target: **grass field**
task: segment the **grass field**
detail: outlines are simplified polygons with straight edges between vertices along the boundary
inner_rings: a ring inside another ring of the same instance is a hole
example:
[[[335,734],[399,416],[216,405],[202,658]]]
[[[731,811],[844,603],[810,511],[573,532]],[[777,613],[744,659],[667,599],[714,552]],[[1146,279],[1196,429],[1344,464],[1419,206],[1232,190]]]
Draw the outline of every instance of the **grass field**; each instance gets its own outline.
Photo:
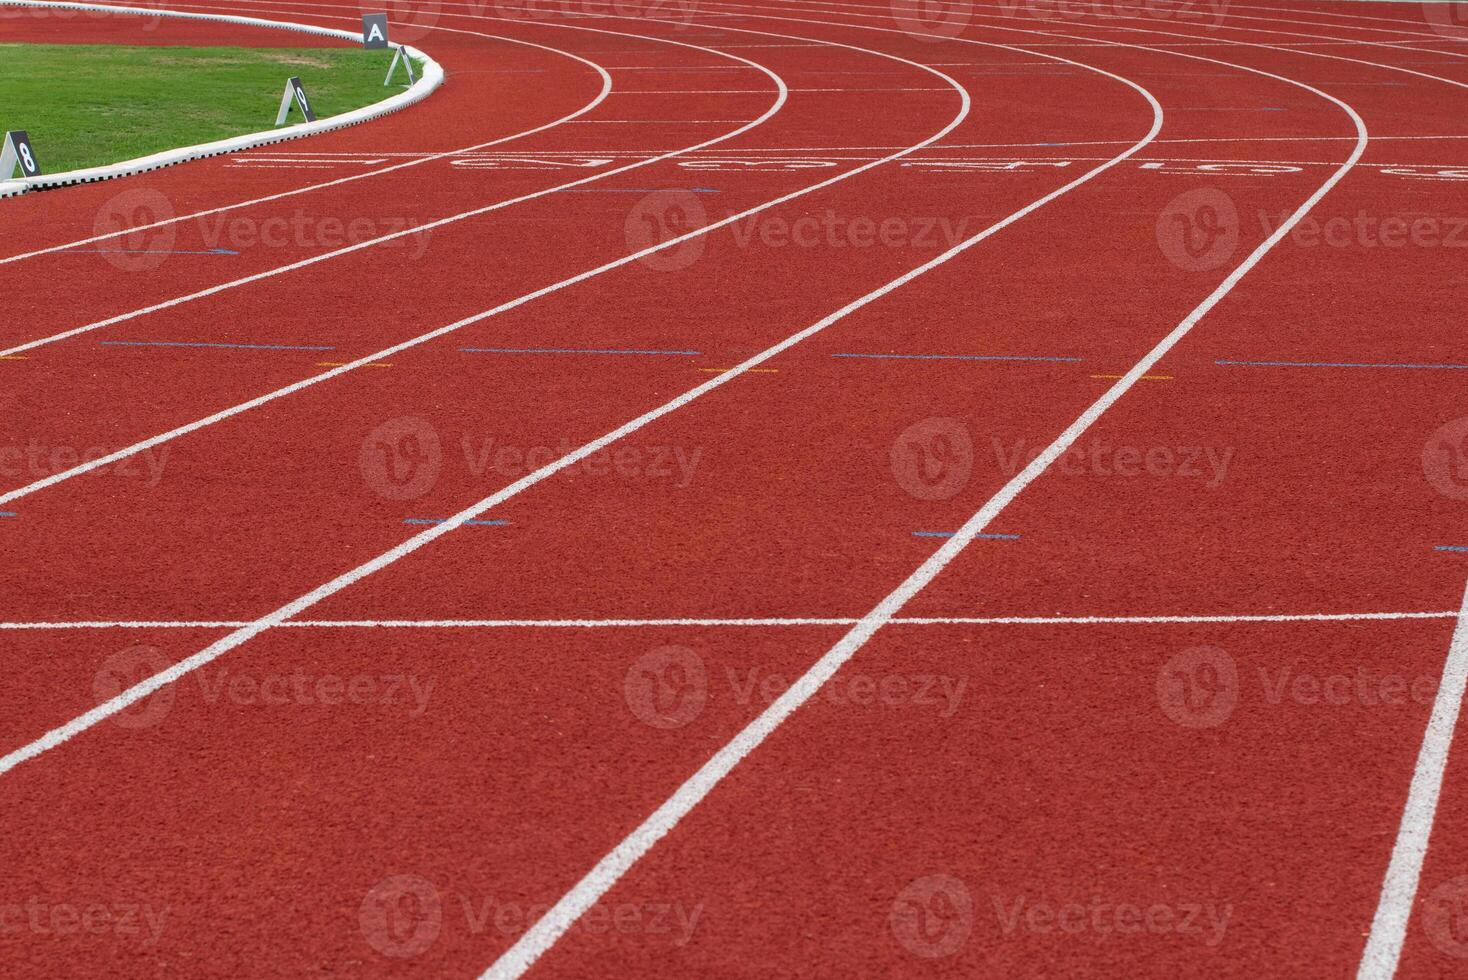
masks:
[[[354,48],[326,49],[0,44],[0,129],[28,130],[44,172],[50,173],[111,163],[164,150],[272,128],[286,78],[299,75],[319,117],[334,115],[381,100],[397,89],[382,86],[391,51]],[[302,121],[295,109],[289,121]]]

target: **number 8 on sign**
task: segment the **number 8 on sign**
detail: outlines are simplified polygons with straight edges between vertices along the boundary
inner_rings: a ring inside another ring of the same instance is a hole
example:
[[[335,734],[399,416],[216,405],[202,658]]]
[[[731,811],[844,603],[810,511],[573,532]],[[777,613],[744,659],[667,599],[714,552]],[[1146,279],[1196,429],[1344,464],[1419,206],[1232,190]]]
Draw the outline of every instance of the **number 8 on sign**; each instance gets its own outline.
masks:
[[[33,178],[41,175],[41,171],[28,135],[25,131],[9,131],[4,134],[3,143],[0,143],[0,181],[13,179],[18,165],[21,178]]]

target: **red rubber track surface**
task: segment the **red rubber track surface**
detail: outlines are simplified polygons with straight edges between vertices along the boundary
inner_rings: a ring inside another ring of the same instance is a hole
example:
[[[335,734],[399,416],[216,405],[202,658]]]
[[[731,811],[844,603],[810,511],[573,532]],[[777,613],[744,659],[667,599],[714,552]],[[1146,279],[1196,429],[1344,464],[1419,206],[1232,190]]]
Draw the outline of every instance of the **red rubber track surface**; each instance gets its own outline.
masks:
[[[528,968],[541,976],[1341,976],[1361,967],[1399,831],[1468,581],[1462,311],[1468,307],[1468,55],[1454,26],[1412,4],[1257,2],[1112,10],[966,5],[957,38],[914,37],[900,4],[710,0],[695,7],[399,5],[393,35],[441,61],[448,81],[425,102],[361,127],[128,178],[2,201],[0,361],[0,668],[0,754],[72,735],[0,770],[0,958],[6,976],[479,976],[743,729],[1219,287],[1223,298],[816,692],[752,750]],[[424,546],[383,564],[203,666],[199,651],[936,258],[1146,139],[1155,110],[1158,138],[977,244]],[[1467,975],[1468,770],[1459,751],[1448,759],[1395,973],[1426,977]],[[0,42],[308,45],[330,40],[210,22],[0,11]],[[355,5],[238,0],[173,6],[351,28]],[[184,672],[146,699],[83,724],[87,711],[170,666]],[[1240,278],[1234,270],[1337,173],[1340,181]],[[748,210],[751,215],[633,262],[623,256]],[[549,287],[553,290],[420,343],[415,339]],[[84,460],[130,450],[97,470],[68,474]]]

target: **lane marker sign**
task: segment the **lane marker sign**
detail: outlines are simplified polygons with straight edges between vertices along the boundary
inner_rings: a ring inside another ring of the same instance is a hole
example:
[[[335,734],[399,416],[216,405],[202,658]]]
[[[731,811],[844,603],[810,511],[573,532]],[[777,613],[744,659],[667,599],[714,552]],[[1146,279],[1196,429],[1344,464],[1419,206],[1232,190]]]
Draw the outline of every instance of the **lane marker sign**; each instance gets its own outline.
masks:
[[[286,120],[293,102],[298,106],[306,122],[312,122],[316,121],[316,116],[309,102],[299,77],[293,76],[287,80],[275,123],[276,127],[282,125]]]
[[[386,77],[384,81],[384,86],[391,84],[400,60],[406,71],[409,85],[416,83],[411,60],[402,47],[394,48],[394,54]]]
[[[3,140],[0,144],[0,180],[11,180],[18,166],[22,178],[33,178],[41,175],[40,168],[26,131],[5,131]]]
[[[363,49],[383,49],[389,47],[388,36],[388,15],[384,13],[376,13],[362,15],[363,35]]]

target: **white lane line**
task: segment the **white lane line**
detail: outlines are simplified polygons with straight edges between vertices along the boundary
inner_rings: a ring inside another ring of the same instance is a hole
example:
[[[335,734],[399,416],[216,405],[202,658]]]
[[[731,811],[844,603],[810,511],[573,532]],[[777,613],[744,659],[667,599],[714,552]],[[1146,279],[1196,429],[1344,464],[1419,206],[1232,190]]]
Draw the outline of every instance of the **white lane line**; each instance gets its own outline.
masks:
[[[687,148],[650,159],[637,161],[553,187],[547,188],[358,242],[258,273],[211,286],[197,291],[1,350],[0,357],[10,356],[66,339],[267,279],[406,236],[421,234],[446,225],[482,215],[673,158],[683,153],[715,145],[748,132],[773,116],[787,102],[788,90],[783,80],[767,69],[738,55],[669,39],[651,38],[602,29],[558,24],[547,24],[561,29],[648,39],[740,62],[761,71],[777,85],[777,100],[764,114],[732,131]],[[216,9],[205,4],[183,4],[192,9]],[[563,124],[572,125],[586,121],[579,119],[566,119]],[[507,18],[484,17],[478,19],[502,21]]]
[[[1019,218],[1089,178],[1083,177],[979,234],[962,245],[857,300],[822,321],[791,336],[742,363],[529,474],[457,514],[414,535],[388,551],[229,634],[199,652],[146,679],[35,740],[0,757],[0,775],[66,741],[188,673],[212,662],[231,650],[452,531],[495,506],[729,382],[878,297],[908,282],[957,252]],[[801,196],[939,141],[959,126],[971,111],[972,101],[967,91],[946,74],[897,56],[837,42],[819,42],[824,45],[848,49],[907,64],[935,75],[954,87],[961,100],[960,110],[943,128],[904,151],[754,208],[574,277],[567,284],[665,248],[784,201]],[[1156,114],[1150,140],[1161,126],[1161,109],[1149,93],[1129,81],[1112,76],[1146,95]],[[500,307],[506,308],[560,287],[560,283]],[[771,32],[740,29],[742,33],[784,38]],[[452,324],[424,337],[431,337],[458,327]],[[488,312],[460,322],[466,323],[485,318]],[[1108,169],[1109,165],[1093,169],[1093,175]],[[1128,153],[1145,146],[1144,140]],[[782,101],[786,90],[780,81]]]
[[[1340,45],[1372,46],[1394,51],[1417,51],[1436,54],[1448,54],[1434,49],[1400,47],[1409,42],[1386,42],[1339,38],[1332,35],[1314,34],[1295,31],[1270,31],[1257,28],[1228,28],[1255,33],[1321,39],[1313,42],[1266,44],[1226,38],[1211,40],[1198,44],[1167,43],[1167,48],[1227,45],[1254,47],[1359,64],[1414,75],[1460,87],[1468,87],[1465,83],[1396,65],[1365,61],[1345,56],[1302,50],[1307,47]],[[1075,27],[1148,34],[1196,40],[1199,35],[1099,24],[1076,24]],[[777,10],[791,13],[809,10],[808,4],[791,4],[789,0],[779,0],[788,5],[781,7],[711,0],[714,6],[742,8],[759,11]],[[1054,33],[1042,30],[1006,27],[995,24],[984,24],[978,26],[1030,34],[1040,34],[1080,41],[1105,43],[1104,39]],[[885,20],[886,16],[869,13],[857,13],[852,10],[816,10],[815,13],[848,17]],[[862,5],[820,0],[819,5],[825,7],[844,7],[866,10],[871,9]],[[1148,17],[1118,15],[1107,20],[1150,22]],[[1006,15],[978,13],[979,17],[1010,20]],[[974,7],[1000,9],[1003,5],[974,3]],[[1302,22],[1318,28],[1335,26]],[[611,0],[587,0],[588,3],[607,2]],[[1453,55],[1468,59],[1468,53]],[[766,16],[760,13],[747,16]]]
[[[291,620],[279,623],[279,629],[611,629],[689,627],[801,627],[852,626],[861,621],[853,617],[744,617],[732,618],[571,619],[328,620]],[[898,617],[890,619],[889,626],[1088,625],[1257,624],[1433,620],[1460,618],[1457,610],[1338,613],[1115,616]],[[138,629],[178,629],[241,628],[251,625],[251,621],[170,620],[104,621],[0,622],[0,630],[23,631]]]
[[[1426,857],[1445,772],[1468,678],[1468,590],[1465,595],[1443,670],[1442,678],[1417,758],[1402,818],[1357,976],[1359,980],[1389,980],[1395,975],[1411,917],[1423,865]]]
[[[968,93],[955,80],[938,71],[900,57],[837,42],[828,42],[830,46],[843,48],[920,68],[949,84],[961,96],[960,114],[937,134],[918,143],[696,229],[515,298],[497,306],[239,404],[116,451],[105,456],[89,460],[0,495],[0,503],[12,501],[238,415],[249,410],[389,357],[633,262],[645,256],[707,234],[758,213],[832,185],[901,158],[941,140],[958,125],[971,108]],[[764,116],[735,131],[696,145],[689,151],[717,143],[755,127],[781,109],[788,95],[784,81],[767,71],[779,87],[779,97]],[[628,165],[624,170],[670,158],[687,151],[675,151],[664,156]],[[746,33],[780,37],[786,36],[766,31],[739,29]],[[562,185],[562,189],[597,178],[593,178]],[[403,232],[412,233],[431,226],[426,225]],[[742,61],[738,55],[726,55]]]
[[[1028,486],[1068,450],[1095,422],[1145,375],[1275,247],[1354,166],[1368,147],[1368,134],[1363,120],[1351,106],[1303,82],[1244,66],[1232,66],[1304,89],[1340,107],[1350,117],[1359,138],[1350,157],[1171,332],[969,519],[962,527],[846,634],[775,701],[725,745],[580,880],[483,974],[483,980],[504,980],[521,976],[660,839],[667,835],[726,776],[820,688],[987,527]]]
[[[415,159],[374,170],[314,184],[231,204],[155,221],[121,230],[1,258],[2,265],[143,231],[256,205],[372,177],[509,142],[549,130],[596,108],[611,93],[613,84],[610,74],[600,65],[567,51],[514,38],[475,31],[439,28],[445,31],[516,43],[562,55],[587,65],[601,77],[602,88],[593,99],[581,108],[549,123],[504,137],[455,150],[425,155]],[[267,160],[271,157],[236,157],[236,159]],[[258,169],[278,169],[261,163]],[[359,161],[366,165],[381,161]]]

